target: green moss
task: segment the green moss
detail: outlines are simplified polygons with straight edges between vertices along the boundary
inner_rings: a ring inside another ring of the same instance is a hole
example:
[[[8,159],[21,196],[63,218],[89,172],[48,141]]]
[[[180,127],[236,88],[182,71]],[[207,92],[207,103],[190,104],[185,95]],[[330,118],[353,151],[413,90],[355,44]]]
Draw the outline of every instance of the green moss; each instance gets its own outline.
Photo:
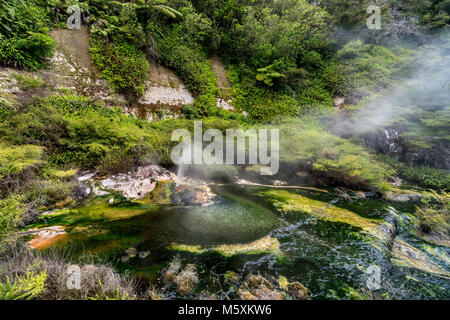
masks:
[[[153,191],[145,196],[140,202],[145,204],[162,205],[168,205],[172,204],[172,196],[174,191],[175,185],[174,181],[169,180],[164,181],[158,181]]]

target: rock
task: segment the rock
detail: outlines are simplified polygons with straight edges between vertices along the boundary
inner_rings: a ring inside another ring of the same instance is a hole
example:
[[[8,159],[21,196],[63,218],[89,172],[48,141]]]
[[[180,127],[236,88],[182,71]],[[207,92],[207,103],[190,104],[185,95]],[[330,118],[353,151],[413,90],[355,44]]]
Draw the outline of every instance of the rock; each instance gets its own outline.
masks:
[[[396,238],[394,242],[392,250],[393,254],[391,260],[394,265],[418,269],[441,277],[450,278],[450,273],[444,269],[439,265],[433,261],[424,253],[418,249],[412,246],[407,243]]]
[[[341,109],[345,104],[345,99],[346,101],[345,97],[335,97],[334,100],[334,107],[337,109]]]
[[[12,94],[17,94],[21,93],[21,90],[17,87],[11,87],[13,88],[9,89],[9,92]]]
[[[227,271],[229,272],[226,272],[224,276],[225,276],[226,281],[232,284],[237,284],[239,279],[237,274],[236,273],[232,271]]]
[[[173,203],[173,191],[175,187],[175,182],[168,180],[166,181],[158,181],[153,191],[145,196],[142,200],[146,203],[158,205],[169,205]]]
[[[361,191],[354,191],[353,194],[358,198],[362,199],[366,199],[367,197],[365,193]]]
[[[144,259],[150,255],[150,251],[142,251],[144,252],[139,252],[139,254],[138,254],[140,259]]]
[[[98,182],[94,179],[97,174],[96,172],[86,172],[78,177],[78,181],[82,182],[89,185],[89,192],[86,187],[86,194],[94,193],[95,195],[100,196],[106,195],[111,192],[120,192],[129,200],[140,200],[155,189],[157,182],[162,181],[176,181],[176,175],[158,165],[149,165],[136,168],[134,171],[130,172],[111,175]]]
[[[240,291],[238,292],[238,296],[240,300],[250,300],[248,301],[258,300],[258,298],[252,294],[252,293],[247,290],[245,291]]]
[[[264,285],[269,288],[272,288],[272,286],[269,281],[260,275],[249,275],[246,279],[244,283],[246,283],[249,288],[257,288],[261,285]]]
[[[128,262],[131,259],[136,257],[137,256],[137,252],[136,248],[131,247],[124,251],[124,256],[121,257],[121,261],[124,263]]]
[[[124,251],[124,255],[125,254],[131,257],[135,257],[137,255],[137,251],[136,248],[131,247]]]
[[[230,104],[233,102],[230,100],[227,101],[223,99],[219,98],[217,98],[217,105],[218,107],[223,109],[227,111],[233,112],[234,111],[234,107]]]
[[[96,172],[85,172],[78,177],[78,181],[83,182],[91,179],[98,173]]]
[[[214,203],[214,199],[218,196],[214,194],[208,186],[204,185],[205,186],[198,186],[193,188],[186,186],[180,186],[175,188],[175,194],[177,198],[174,202],[180,202],[185,205],[202,206],[207,206]]]
[[[387,201],[405,203],[418,201],[423,198],[423,195],[419,193],[409,193],[399,192],[398,190],[394,189],[391,191],[389,191],[382,194],[382,198]]]
[[[301,283],[297,282],[287,283],[287,291],[292,295],[294,299],[300,300],[304,300],[307,299],[308,295],[308,291],[306,287],[304,287]]]
[[[183,204],[188,205],[194,204],[196,199],[197,194],[193,189],[183,186],[181,187],[177,187],[176,192],[177,196],[178,194],[179,199]]]

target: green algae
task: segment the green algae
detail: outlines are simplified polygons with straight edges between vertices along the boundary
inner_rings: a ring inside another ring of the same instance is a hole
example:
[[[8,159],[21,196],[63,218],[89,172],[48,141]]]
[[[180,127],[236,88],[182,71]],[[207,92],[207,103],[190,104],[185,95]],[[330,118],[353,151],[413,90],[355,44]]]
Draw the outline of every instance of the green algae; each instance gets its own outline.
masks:
[[[234,255],[238,255],[245,254],[249,255],[272,254],[281,255],[279,240],[270,236],[267,236],[252,242],[243,244],[224,244],[211,247],[207,247],[198,245],[174,244],[170,245],[168,249],[176,251],[185,251],[193,253],[201,254],[206,252],[211,251],[217,252],[226,257],[230,257]]]
[[[168,205],[172,204],[172,195],[174,194],[175,184],[172,180],[165,181],[158,181],[153,191],[148,194],[142,200],[138,201],[139,203],[157,205]]]
[[[297,193],[293,193],[292,191],[277,189],[279,190],[271,190],[260,192],[260,196],[273,204],[280,212],[299,211],[314,215],[319,218],[328,221],[345,223],[362,229],[369,232],[373,232],[379,225],[383,221],[380,219],[365,218],[353,212],[325,202],[309,198]]]

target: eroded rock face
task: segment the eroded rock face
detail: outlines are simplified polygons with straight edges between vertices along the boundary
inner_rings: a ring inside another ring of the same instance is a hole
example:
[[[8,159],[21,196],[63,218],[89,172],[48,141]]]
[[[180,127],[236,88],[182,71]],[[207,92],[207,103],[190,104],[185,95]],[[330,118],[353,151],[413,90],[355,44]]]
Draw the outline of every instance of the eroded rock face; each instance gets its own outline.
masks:
[[[100,75],[97,69],[91,60],[89,50],[90,46],[89,39],[89,31],[83,27],[79,30],[57,29],[51,31],[51,35],[56,44],[56,50],[51,62],[51,68],[47,71],[45,70],[41,71],[43,78],[53,87],[58,89],[63,88],[71,89],[77,93],[97,99],[116,104],[126,104],[126,98],[113,92],[104,80],[100,79]]]
[[[438,168],[446,170],[450,169],[450,143],[444,139],[434,138],[430,138],[426,141],[430,148],[423,148],[413,147],[408,144],[402,136],[400,130],[395,128],[386,128],[384,129],[375,131],[365,134],[363,138],[367,146],[379,152],[390,156],[402,162],[414,165],[424,165]]]
[[[142,97],[134,104],[126,109],[125,113],[134,115],[139,118],[149,121],[155,121],[173,118],[179,118],[183,107],[194,103],[194,98],[177,75],[171,70],[161,65],[151,64],[149,72],[149,79],[146,84],[146,89]]]

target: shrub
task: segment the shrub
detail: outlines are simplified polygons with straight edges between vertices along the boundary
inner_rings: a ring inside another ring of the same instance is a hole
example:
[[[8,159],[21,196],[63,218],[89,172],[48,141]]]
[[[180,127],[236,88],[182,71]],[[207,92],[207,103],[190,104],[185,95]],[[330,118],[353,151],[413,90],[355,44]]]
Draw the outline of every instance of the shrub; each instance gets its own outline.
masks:
[[[113,43],[94,35],[91,39],[91,47],[90,51],[92,59],[100,71],[102,78],[106,80],[113,90],[126,95],[132,98],[141,96],[144,92],[147,79],[150,67],[145,54],[142,50],[127,42],[123,41]]]
[[[445,234],[449,234],[450,230],[450,194],[447,193],[439,194],[433,191],[431,191],[422,201],[425,205],[422,207],[417,207],[415,214],[418,219],[417,226],[419,229],[427,233],[434,232]]]
[[[0,300],[29,300],[33,299],[41,293],[45,288],[45,281],[47,276],[45,272],[38,274],[33,273],[35,272],[28,272],[23,276],[16,276],[15,282],[10,282],[9,276],[6,279],[6,283],[4,284],[0,283]]]
[[[21,221],[21,215],[26,211],[26,207],[23,201],[25,199],[19,195],[12,194],[4,199],[0,199],[0,241],[2,241],[18,226]],[[2,248],[3,244],[0,244],[0,253]]]
[[[0,180],[13,175],[19,175],[29,168],[35,166],[39,165],[43,163],[41,159],[43,151],[44,150],[40,147],[32,145],[12,146],[0,142]]]
[[[400,165],[399,171],[399,175],[404,178],[414,183],[418,183],[420,186],[446,191],[450,190],[450,174],[443,170],[424,166],[419,166],[415,167],[406,165]]]
[[[48,35],[48,29],[46,29],[49,23],[46,11],[38,1],[6,0],[0,0],[0,63],[17,67],[28,68],[34,70],[41,68],[45,65],[46,59],[52,56],[53,52],[54,42]]]
[[[32,251],[23,244],[15,243],[7,247],[0,255],[0,289],[5,288],[9,293],[16,282],[13,298],[53,300],[86,300],[94,297],[100,299],[112,299],[116,297],[134,299],[137,295],[137,286],[135,281],[127,275],[119,275],[110,265],[94,265],[94,257],[86,257],[78,259],[53,251]],[[68,276],[67,269],[74,263],[80,265],[81,277],[81,290],[69,289],[67,285]]]
[[[397,69],[395,67],[400,61],[401,56],[397,55],[389,49],[382,46],[374,46],[369,44],[365,44],[360,40],[355,40],[348,43],[337,53],[342,62],[342,66],[339,72],[343,75],[341,84],[337,87],[340,94],[347,94],[351,91],[357,89],[370,92],[377,88],[387,84],[390,78]]]

